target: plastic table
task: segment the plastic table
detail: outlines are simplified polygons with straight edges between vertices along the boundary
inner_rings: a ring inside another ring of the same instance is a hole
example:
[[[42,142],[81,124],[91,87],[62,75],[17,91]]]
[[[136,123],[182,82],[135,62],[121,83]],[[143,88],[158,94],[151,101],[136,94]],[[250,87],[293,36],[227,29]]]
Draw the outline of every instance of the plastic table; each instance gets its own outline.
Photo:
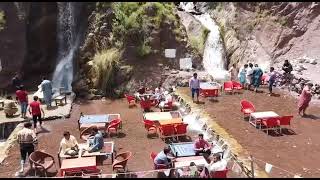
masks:
[[[183,157],[194,156],[196,155],[194,149],[194,143],[192,142],[187,142],[183,143],[173,143],[169,145],[170,148],[173,154],[177,157]]]
[[[61,176],[64,176],[65,172],[71,171],[75,171],[92,170],[97,170],[96,159],[95,155],[94,157],[83,157],[71,159],[63,159],[62,161],[60,170]]]
[[[262,119],[274,117],[278,117],[280,116],[276,113],[272,111],[267,111],[263,112],[255,112],[250,114],[249,123],[255,127],[257,127],[258,123],[262,122],[260,120]]]

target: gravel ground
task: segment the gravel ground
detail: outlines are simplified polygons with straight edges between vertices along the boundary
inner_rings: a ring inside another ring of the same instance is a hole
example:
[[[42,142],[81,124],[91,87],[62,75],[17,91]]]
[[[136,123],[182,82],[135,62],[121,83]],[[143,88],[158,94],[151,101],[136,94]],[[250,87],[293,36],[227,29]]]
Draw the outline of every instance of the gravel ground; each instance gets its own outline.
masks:
[[[151,151],[158,152],[162,150],[165,144],[160,138],[149,139],[146,135],[146,131],[142,122],[143,117],[141,108],[139,107],[129,109],[125,99],[112,101],[111,100],[103,101],[99,100],[93,101],[77,101],[73,107],[71,117],[65,120],[60,120],[48,121],[43,124],[47,131],[38,134],[39,142],[39,149],[44,150],[55,157],[57,163],[57,152],[59,147],[59,143],[62,137],[63,131],[68,130],[78,139],[79,143],[82,142],[79,137],[79,133],[77,121],[79,117],[80,112],[87,114],[116,113],[120,113],[123,121],[123,128],[118,137],[114,136],[113,138],[105,138],[105,141],[113,140],[115,143],[115,150],[119,152],[129,151],[133,152],[133,157],[128,162],[129,171],[153,170],[153,164],[149,156]],[[18,145],[14,145],[10,151],[8,156],[0,166],[0,177],[14,177],[15,173],[19,168],[20,154]],[[112,173],[111,164],[110,160],[104,160],[104,166],[99,166],[103,173]],[[50,176],[56,176],[55,167],[50,170]],[[31,171],[24,175],[34,175]],[[154,177],[154,173],[147,176]]]
[[[262,89],[263,93],[256,93],[249,91],[245,91],[241,94],[227,95],[223,94],[218,98],[218,102],[214,102],[207,99],[200,99],[206,103],[200,105],[209,113],[211,117],[231,135],[250,153],[256,158],[264,161],[296,174],[300,174],[304,177],[319,177],[320,173],[319,163],[320,161],[320,147],[319,142],[320,134],[316,132],[320,131],[320,107],[318,103],[311,103],[311,107],[305,112],[310,115],[302,119],[297,113],[297,100],[291,96],[283,94],[276,90],[277,95],[271,97],[266,94],[268,88],[264,87]],[[241,99],[246,99],[252,102],[255,106],[257,111],[274,111],[280,115],[293,115],[294,118],[288,132],[283,130],[283,136],[277,136],[275,133],[267,135],[266,132],[256,129],[245,120],[243,119],[243,115],[240,111],[240,103]],[[274,167],[271,172],[270,177],[293,177],[293,175]],[[256,163],[264,170],[265,163],[256,160]],[[189,89],[185,88],[182,92],[189,93]]]

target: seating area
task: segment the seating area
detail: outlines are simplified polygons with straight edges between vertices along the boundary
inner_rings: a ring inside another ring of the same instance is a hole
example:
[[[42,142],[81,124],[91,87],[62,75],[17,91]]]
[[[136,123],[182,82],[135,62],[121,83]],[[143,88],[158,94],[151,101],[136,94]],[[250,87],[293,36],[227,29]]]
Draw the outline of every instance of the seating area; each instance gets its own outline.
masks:
[[[269,135],[269,131],[272,130],[276,132],[278,131],[281,136],[282,134],[281,128],[282,129],[286,126],[290,126],[292,118],[294,116],[290,115],[281,116],[276,113],[272,111],[257,111],[252,102],[243,99],[240,103],[241,109],[242,114],[243,113],[244,117],[249,117],[249,123],[255,127],[260,129],[261,130],[266,131],[267,135]]]
[[[225,83],[224,81],[223,87],[225,94],[233,94],[237,92],[238,93],[240,93],[243,88],[241,84],[239,82],[235,81],[226,81]]]

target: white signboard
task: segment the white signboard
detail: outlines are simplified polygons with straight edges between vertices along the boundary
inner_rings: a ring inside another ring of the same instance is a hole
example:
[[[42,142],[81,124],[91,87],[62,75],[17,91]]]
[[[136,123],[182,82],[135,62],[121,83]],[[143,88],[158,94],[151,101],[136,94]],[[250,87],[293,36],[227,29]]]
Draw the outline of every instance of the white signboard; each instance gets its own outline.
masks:
[[[165,57],[170,58],[175,58],[176,56],[176,49],[165,49]]]
[[[191,58],[181,58],[180,61],[180,69],[192,69],[192,62]]]

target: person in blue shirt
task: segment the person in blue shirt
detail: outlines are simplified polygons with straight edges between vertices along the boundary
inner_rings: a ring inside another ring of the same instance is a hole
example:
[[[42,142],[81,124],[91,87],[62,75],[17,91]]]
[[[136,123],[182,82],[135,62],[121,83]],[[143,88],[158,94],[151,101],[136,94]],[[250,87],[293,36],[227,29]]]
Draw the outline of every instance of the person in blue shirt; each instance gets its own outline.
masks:
[[[258,64],[255,64],[255,67],[253,73],[253,84],[255,89],[253,90],[256,92],[257,92],[259,87],[261,84],[261,79],[263,74],[263,70],[262,72],[261,68],[258,67]]]
[[[167,168],[173,167],[172,166],[172,162],[174,159],[175,158],[169,155],[171,151],[170,148],[166,147],[155,157],[154,162],[156,164],[163,164],[167,166]]]
[[[88,139],[89,147],[88,151],[89,153],[94,152],[96,152],[102,149],[104,145],[104,142],[102,134],[98,129],[97,127],[93,127],[92,129],[92,133],[90,137]]]

